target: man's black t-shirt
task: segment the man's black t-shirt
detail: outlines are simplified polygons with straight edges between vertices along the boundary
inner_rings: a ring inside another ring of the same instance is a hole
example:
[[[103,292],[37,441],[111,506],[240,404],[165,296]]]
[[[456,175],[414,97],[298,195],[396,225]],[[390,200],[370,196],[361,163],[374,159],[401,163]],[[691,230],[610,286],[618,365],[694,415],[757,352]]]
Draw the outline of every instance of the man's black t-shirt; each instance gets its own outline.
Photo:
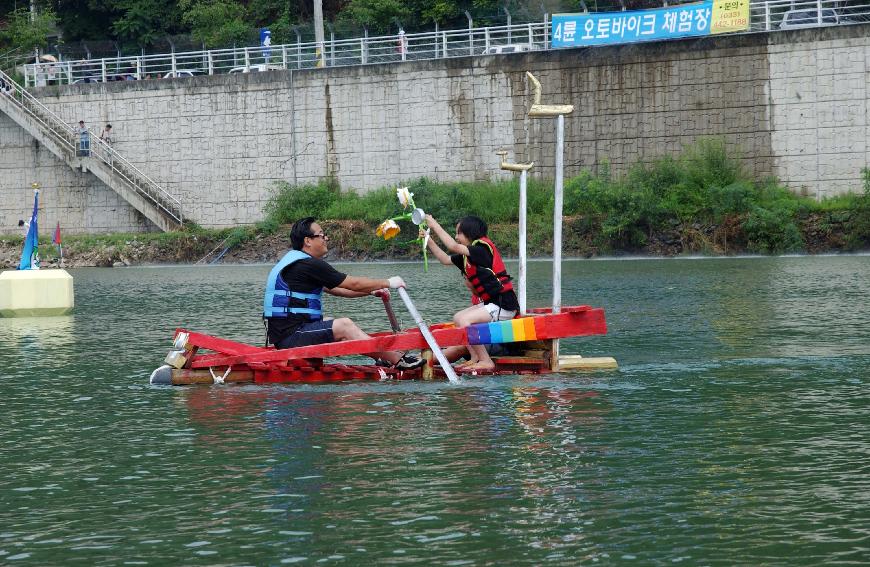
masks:
[[[336,270],[326,262],[320,259],[312,257],[294,262],[282,270],[281,276],[291,290],[300,293],[311,293],[320,288],[333,288],[339,285],[348,276]],[[268,326],[268,335],[271,343],[274,344],[293,333],[301,326],[310,320],[306,315],[290,313],[286,318],[267,318]]]
[[[492,269],[493,261],[493,256],[488,246],[481,242],[468,246],[469,254],[469,261],[477,266],[485,268]],[[519,311],[518,298],[513,290],[502,293],[497,297],[492,298],[486,303],[493,303],[505,310],[510,311]],[[464,267],[464,256],[461,254],[453,254],[450,258],[453,263],[462,271]]]

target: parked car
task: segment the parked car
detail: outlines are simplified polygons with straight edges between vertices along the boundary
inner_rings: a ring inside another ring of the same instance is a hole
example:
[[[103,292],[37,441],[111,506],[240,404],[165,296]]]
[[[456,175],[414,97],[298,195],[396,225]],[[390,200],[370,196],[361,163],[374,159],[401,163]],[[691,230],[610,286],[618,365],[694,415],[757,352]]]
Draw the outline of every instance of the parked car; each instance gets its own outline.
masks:
[[[809,9],[791,10],[786,12],[780,24],[780,29],[796,29],[807,28],[831,25],[836,25],[840,23],[840,17],[834,9],[826,8],[820,11],[816,9]]]
[[[229,73],[233,74],[240,73],[259,72],[265,71],[282,70],[285,68],[280,65],[270,64],[256,64],[258,65],[243,66],[230,69]]]
[[[171,71],[165,74],[162,78],[185,78],[192,77],[204,74],[203,71],[196,69],[176,69],[175,71]]]
[[[533,50],[533,46],[526,44],[507,44],[505,45],[495,45],[485,49],[483,54],[502,54],[524,52]]]

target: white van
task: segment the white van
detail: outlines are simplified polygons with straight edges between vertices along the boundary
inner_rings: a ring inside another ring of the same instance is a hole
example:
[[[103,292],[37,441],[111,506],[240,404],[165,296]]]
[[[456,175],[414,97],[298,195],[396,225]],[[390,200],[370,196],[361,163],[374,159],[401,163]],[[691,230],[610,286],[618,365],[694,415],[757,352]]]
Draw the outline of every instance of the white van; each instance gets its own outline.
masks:
[[[814,9],[791,10],[785,14],[780,24],[780,29],[797,29],[835,25],[842,23],[839,15],[834,9],[826,8],[820,10],[813,8]]]
[[[165,74],[162,78],[188,78],[204,74],[203,71],[196,69],[176,69],[175,71],[171,71]]]
[[[258,72],[266,71],[281,70],[285,70],[281,65],[269,64],[258,64],[256,65],[251,65],[247,67],[243,66],[230,69],[229,74],[241,73]]]
[[[532,51],[534,47],[528,44],[507,44],[505,45],[495,45],[485,49],[484,54],[501,54],[525,52]]]

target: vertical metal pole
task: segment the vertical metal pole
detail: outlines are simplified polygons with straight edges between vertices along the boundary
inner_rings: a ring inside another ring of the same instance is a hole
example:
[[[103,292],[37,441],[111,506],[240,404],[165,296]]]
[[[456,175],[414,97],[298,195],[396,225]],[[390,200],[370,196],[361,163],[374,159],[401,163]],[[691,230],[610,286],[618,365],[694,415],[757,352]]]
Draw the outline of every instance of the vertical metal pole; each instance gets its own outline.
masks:
[[[401,58],[402,62],[406,61],[406,35],[403,29],[400,28],[398,36],[398,40]]]
[[[561,309],[561,272],[562,238],[563,190],[563,164],[564,142],[564,115],[558,114],[556,123],[557,131],[555,162],[554,231],[553,270],[553,313],[559,313]]]
[[[521,315],[526,315],[527,265],[527,170],[522,170],[520,177],[519,218],[519,265],[518,274],[519,282],[518,297]]]
[[[326,62],[324,48],[324,40],[323,17],[322,0],[314,0],[314,19],[316,50],[316,67],[326,67]]]
[[[554,234],[553,267],[553,302],[552,313],[556,314],[561,311],[561,272],[562,238],[563,184],[564,122],[564,115],[560,114],[557,117],[557,133],[555,163]],[[559,358],[559,339],[554,339],[552,345],[552,361],[551,366],[553,370],[558,370]]]
[[[397,291],[405,304],[409,312],[417,324],[423,336],[439,363],[442,369],[450,382],[454,384],[461,382],[453,368],[446,358],[418,311],[412,302],[405,288],[399,287]]]
[[[296,34],[297,40],[297,45],[296,49],[297,57],[297,69],[301,69],[302,60],[301,51],[301,34],[298,28],[294,26],[294,30]]]
[[[544,50],[549,49],[551,44],[550,37],[551,30],[548,24],[548,17],[549,17],[548,13],[544,13]]]
[[[335,38],[333,25],[329,22],[330,38],[330,66],[335,67]]]
[[[31,23],[35,23],[37,16],[36,4],[35,0],[30,0],[30,19]],[[39,53],[39,48],[38,45],[35,49],[35,63],[39,64],[40,60]]]
[[[469,55],[473,55],[474,53],[473,25],[473,20],[469,12],[466,9],[465,14],[468,21],[469,46]]]

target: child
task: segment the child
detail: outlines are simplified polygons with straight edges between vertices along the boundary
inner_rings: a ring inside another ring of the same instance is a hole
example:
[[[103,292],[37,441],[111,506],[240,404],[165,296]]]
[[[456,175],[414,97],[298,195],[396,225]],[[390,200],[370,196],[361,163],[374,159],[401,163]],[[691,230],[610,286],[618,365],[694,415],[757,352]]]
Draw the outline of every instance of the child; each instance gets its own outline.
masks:
[[[445,253],[432,238],[428,243],[428,248],[443,265],[456,265],[464,275],[466,285],[473,293],[473,305],[455,314],[453,321],[460,328],[479,323],[486,323],[513,319],[519,309],[518,301],[500,254],[495,245],[487,236],[487,224],[476,216],[467,216],[461,219],[456,226],[456,237],[451,237],[431,215],[426,215],[426,222],[451,254]],[[470,362],[456,367],[464,371],[487,371],[495,369],[495,365],[484,345],[469,345]]]

